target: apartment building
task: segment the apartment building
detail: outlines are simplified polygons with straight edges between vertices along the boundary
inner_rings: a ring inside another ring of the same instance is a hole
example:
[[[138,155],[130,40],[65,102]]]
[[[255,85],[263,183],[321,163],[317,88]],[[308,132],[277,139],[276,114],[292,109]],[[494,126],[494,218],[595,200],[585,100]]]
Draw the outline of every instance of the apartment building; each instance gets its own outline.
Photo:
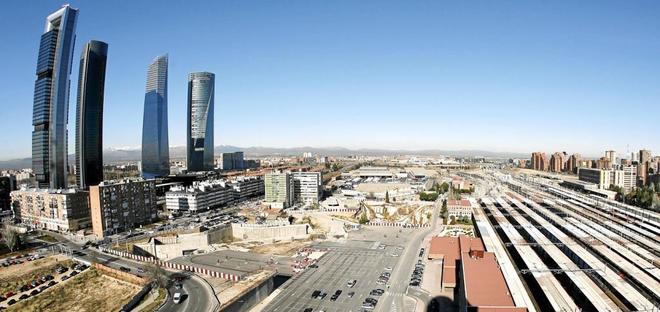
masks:
[[[141,225],[148,224],[157,218],[157,201],[155,180],[131,179],[111,181],[104,181],[95,186],[90,186],[90,203],[93,233],[99,238],[103,238],[110,235],[131,230]]]
[[[235,179],[229,181],[229,184],[232,188],[234,192],[234,197],[235,201],[240,202],[255,197],[264,195],[264,181],[262,177],[258,176],[246,176],[244,177],[238,177]]]
[[[23,189],[11,192],[11,197],[15,218],[28,227],[38,229],[43,229],[61,232],[73,232],[90,227],[89,192],[73,189],[60,189],[56,190],[48,189]]]

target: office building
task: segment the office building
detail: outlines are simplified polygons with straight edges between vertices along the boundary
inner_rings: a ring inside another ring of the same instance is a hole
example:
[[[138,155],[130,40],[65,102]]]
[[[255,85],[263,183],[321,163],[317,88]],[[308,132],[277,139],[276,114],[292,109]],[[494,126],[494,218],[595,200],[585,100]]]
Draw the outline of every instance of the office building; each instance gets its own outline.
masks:
[[[557,173],[562,172],[564,168],[564,164],[565,154],[557,152],[551,155],[550,162],[549,171]]]
[[[34,90],[32,146],[32,167],[39,187],[57,189],[67,187],[67,169],[68,165],[67,142],[68,107],[69,101],[70,74],[72,66],[76,24],[79,11],[66,5],[47,17],[44,32],[41,37],[36,73],[37,77]]]
[[[103,179],[103,164],[102,145],[104,90],[108,45],[103,42],[93,40],[84,45],[82,50],[79,70],[78,93],[76,113],[76,181],[79,188],[86,189],[91,185],[98,185]]]
[[[542,171],[547,171],[549,166],[549,164],[545,153],[541,152],[534,152],[533,154],[532,152],[531,163],[531,168],[535,170]]]
[[[229,153],[221,153],[221,163],[220,168],[223,170],[239,170],[246,169],[245,161],[243,152],[239,152]]]
[[[188,80],[187,131],[187,168],[189,172],[196,171],[208,171],[213,170],[214,152],[214,94],[215,74],[206,72],[189,73]]]
[[[265,192],[265,202],[274,208],[286,208],[292,206],[294,202],[295,190],[295,184],[290,173],[282,172],[274,172],[265,174],[264,178]]]
[[[592,183],[598,185],[600,189],[607,188],[609,187],[610,177],[608,171],[600,169],[594,168],[578,168],[578,176],[579,180],[586,182]]]
[[[11,210],[11,197],[10,195],[12,191],[16,190],[17,186],[16,177],[12,175],[7,176],[0,176],[0,212],[7,211]]]
[[[172,187],[166,194],[166,209],[170,211],[184,211],[195,212],[208,210],[234,203],[234,190],[226,181],[220,180],[210,180],[208,181],[200,181],[194,182],[192,186],[185,187],[179,186]]]
[[[294,202],[307,206],[315,204],[318,204],[322,193],[322,177],[321,172],[293,172],[291,174],[294,184]]]
[[[90,218],[89,199],[88,192],[75,189],[60,189],[56,190],[48,189],[26,189],[11,192],[12,203],[15,217],[24,225],[30,228],[51,230],[61,232],[73,232],[86,228],[90,226]]]
[[[91,216],[93,233],[100,239],[110,235],[119,233],[134,229],[141,225],[148,224],[157,219],[157,201],[155,180],[130,179],[115,181],[104,181],[97,185],[90,186],[89,197],[91,212]]]
[[[144,106],[143,123],[141,161],[142,176],[146,178],[151,178],[168,175],[170,167],[169,162],[168,119],[168,56],[164,55],[156,58],[150,65],[148,70]]]

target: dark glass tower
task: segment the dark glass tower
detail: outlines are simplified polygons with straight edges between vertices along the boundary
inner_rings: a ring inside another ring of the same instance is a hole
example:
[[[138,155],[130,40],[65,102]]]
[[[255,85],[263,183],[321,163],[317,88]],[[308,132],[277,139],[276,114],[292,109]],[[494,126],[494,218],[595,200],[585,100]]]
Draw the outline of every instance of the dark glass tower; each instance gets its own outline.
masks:
[[[78,10],[66,5],[47,17],[44,33],[42,33],[36,72],[37,78],[35,85],[33,109],[32,156],[32,166],[39,188],[65,188],[67,184],[67,133],[70,75],[73,58],[76,25]]]
[[[167,94],[168,64],[168,55],[156,57],[149,67],[145,95],[143,122],[142,145],[142,175],[146,178],[151,178],[159,176],[165,176],[169,174],[169,154],[168,131]]]
[[[92,185],[98,185],[103,179],[102,133],[103,129],[103,117],[104,87],[108,45],[103,42],[92,40],[85,45],[81,54],[79,74],[76,119],[76,181],[79,188],[86,189]]]
[[[196,73],[190,73],[188,78],[187,129],[187,167],[188,171],[204,171],[213,170],[214,154],[213,148],[214,148],[213,130],[214,122],[214,88],[215,74],[206,72],[200,72]]]

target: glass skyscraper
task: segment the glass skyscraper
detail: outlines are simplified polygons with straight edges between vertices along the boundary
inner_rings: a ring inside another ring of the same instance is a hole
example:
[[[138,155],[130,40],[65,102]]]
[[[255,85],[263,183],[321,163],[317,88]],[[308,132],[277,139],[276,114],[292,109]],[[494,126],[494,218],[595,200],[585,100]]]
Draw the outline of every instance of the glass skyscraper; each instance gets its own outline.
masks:
[[[164,55],[156,58],[151,64],[148,71],[145,95],[143,121],[142,144],[142,176],[146,178],[151,178],[159,176],[165,176],[169,174],[169,154],[168,131],[167,94],[168,66],[168,56]]]
[[[214,156],[214,141],[213,137],[214,119],[214,94],[215,74],[206,72],[189,73],[188,80],[187,127],[187,167],[188,171],[204,171],[213,170]]]
[[[81,55],[79,73],[77,106],[76,113],[76,181],[79,188],[86,189],[90,186],[99,184],[103,179],[102,133],[103,127],[103,116],[104,88],[108,45],[103,42],[93,40],[84,45]]]
[[[44,32],[41,37],[36,73],[37,77],[35,85],[33,108],[32,157],[32,166],[39,188],[65,188],[67,184],[67,133],[70,75],[72,65],[75,37],[75,33],[78,10],[66,5],[47,17]]]

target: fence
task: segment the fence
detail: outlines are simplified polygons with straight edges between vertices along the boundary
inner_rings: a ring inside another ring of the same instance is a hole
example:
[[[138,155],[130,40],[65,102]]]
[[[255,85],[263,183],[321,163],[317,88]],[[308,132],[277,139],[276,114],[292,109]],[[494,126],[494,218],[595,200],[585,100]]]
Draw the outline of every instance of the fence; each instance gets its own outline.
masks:
[[[415,228],[423,228],[430,227],[430,225],[428,224],[418,225],[420,224],[411,224],[395,222],[370,222],[365,225],[370,226],[375,226],[390,227],[394,227]]]
[[[222,272],[205,268],[198,267],[193,265],[189,265],[170,262],[160,260],[153,257],[148,257],[110,249],[100,248],[101,251],[107,253],[141,262],[152,263],[162,267],[172,269],[192,272],[206,275],[212,277],[225,279],[236,282],[241,281],[241,276],[235,274]]]

